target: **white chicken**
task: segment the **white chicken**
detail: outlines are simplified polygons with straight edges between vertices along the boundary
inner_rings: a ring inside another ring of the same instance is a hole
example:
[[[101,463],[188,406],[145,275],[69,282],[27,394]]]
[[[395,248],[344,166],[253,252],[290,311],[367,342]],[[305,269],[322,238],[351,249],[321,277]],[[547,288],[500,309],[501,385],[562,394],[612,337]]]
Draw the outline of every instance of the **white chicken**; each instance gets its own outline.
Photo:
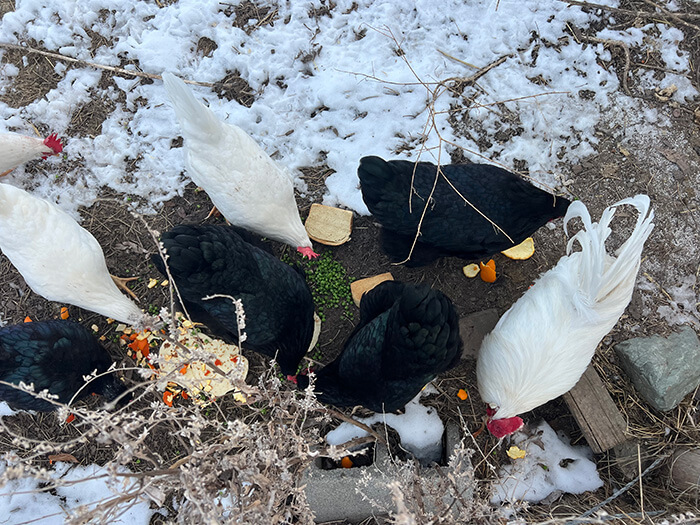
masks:
[[[181,127],[186,151],[186,164],[189,175],[195,183],[206,191],[215,206],[231,224],[295,247],[303,255],[310,258],[317,256],[299,215],[295,199],[292,180],[288,172],[283,169],[241,128],[218,119],[211,110],[198,101],[182,80],[169,73],[163,73],[162,78]]]
[[[93,236],[76,222],[72,217],[55,205],[8,184],[0,184],[0,249],[17,269],[34,292],[51,301],[68,303],[135,326],[140,328],[152,324],[150,318],[118,290],[108,271],[101,246]]]
[[[28,161],[39,158],[45,159],[49,156],[59,154],[63,148],[62,142],[57,138],[56,134],[51,134],[45,139],[36,138],[13,133],[0,133],[0,177],[6,175],[16,167],[21,164]]]
[[[591,360],[598,344],[617,322],[631,299],[644,245],[654,226],[650,200],[645,194],[620,201],[605,209],[599,223],[592,223],[588,210],[579,200],[569,206],[564,221],[564,230],[571,218],[580,217],[584,225],[567,243],[567,255],[561,258],[555,267],[543,274],[527,292],[505,313],[491,333],[484,339],[478,356],[477,371],[478,388],[483,401],[487,403],[487,429],[499,439],[520,429],[524,423],[517,415],[531,410],[567,392],[577,383]],[[625,204],[636,206],[639,215],[633,232],[612,257],[607,253],[605,242],[611,232],[609,225],[617,207]],[[581,251],[570,252],[575,241],[581,246]]]

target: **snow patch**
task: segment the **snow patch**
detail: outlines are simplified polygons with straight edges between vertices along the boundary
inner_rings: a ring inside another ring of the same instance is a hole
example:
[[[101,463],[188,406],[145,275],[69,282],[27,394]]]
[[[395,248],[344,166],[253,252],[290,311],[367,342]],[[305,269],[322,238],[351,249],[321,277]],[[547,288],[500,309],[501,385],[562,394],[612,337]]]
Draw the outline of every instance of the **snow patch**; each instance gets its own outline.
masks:
[[[434,408],[423,406],[420,402],[420,398],[424,395],[437,392],[430,383],[412,400],[406,405],[404,414],[376,414],[368,418],[356,418],[357,421],[369,426],[378,423],[383,423],[395,429],[399,434],[402,447],[412,454],[423,464],[440,461],[442,454],[442,436],[444,432],[444,424]],[[349,423],[343,423],[326,435],[326,441],[332,445],[340,445],[358,437],[363,437],[369,434],[358,427]]]
[[[557,434],[546,422],[542,422],[530,436],[522,432],[515,433],[512,439],[513,444],[526,451],[525,458],[512,460],[512,464],[503,466],[498,474],[499,480],[494,483],[491,502],[495,504],[507,501],[513,502],[523,500],[535,503],[539,502],[558,491],[575,494],[599,489],[604,485],[597,472],[595,463],[591,461],[592,453],[588,446],[572,447],[568,438]]]

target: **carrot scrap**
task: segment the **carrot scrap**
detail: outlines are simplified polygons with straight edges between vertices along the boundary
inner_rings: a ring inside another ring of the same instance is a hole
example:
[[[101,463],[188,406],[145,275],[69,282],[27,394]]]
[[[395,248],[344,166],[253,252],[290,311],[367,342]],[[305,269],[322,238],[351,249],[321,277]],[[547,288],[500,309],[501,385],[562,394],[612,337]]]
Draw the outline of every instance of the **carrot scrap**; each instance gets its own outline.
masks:
[[[189,398],[188,394],[186,393],[188,392],[182,391],[181,394],[182,398],[186,400],[187,399]]]
[[[68,319],[69,315],[68,308],[66,307],[61,307],[60,313],[60,317],[63,321],[64,320]]]
[[[26,316],[24,320],[25,323],[30,322],[32,322],[32,319],[28,316]]]
[[[188,367],[189,366],[188,364],[184,364],[182,368],[180,369],[179,373],[183,375],[187,373]]]
[[[170,407],[174,406],[173,405],[173,401],[174,395],[172,392],[166,390],[163,395],[163,400],[166,405]]]
[[[341,466],[344,468],[352,468],[353,466],[353,462],[349,456],[346,456],[342,458],[341,462]]]
[[[496,267],[493,258],[485,264],[482,262],[480,262],[480,277],[484,282],[491,283],[495,282],[496,278]]]
[[[459,389],[457,395],[458,398],[462,400],[466,400],[468,397],[468,396],[467,392],[463,389]]]

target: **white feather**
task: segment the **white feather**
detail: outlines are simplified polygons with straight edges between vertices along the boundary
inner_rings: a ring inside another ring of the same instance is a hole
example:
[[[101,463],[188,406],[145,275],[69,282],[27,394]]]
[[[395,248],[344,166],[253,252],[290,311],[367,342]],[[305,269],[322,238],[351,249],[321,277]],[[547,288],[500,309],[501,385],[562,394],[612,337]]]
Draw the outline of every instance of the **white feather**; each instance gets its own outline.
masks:
[[[235,125],[224,123],[215,116],[211,110],[199,102],[182,80],[169,73],[164,73],[162,77],[182,130],[184,141],[188,174],[196,184],[205,190],[216,207],[230,223],[295,247],[311,247],[311,242],[301,221],[294,196],[292,177],[269,157],[261,147],[244,131]]]
[[[0,184],[0,248],[20,273],[33,291],[49,300],[74,305],[134,325],[139,325],[146,317],[137,306],[119,291],[109,274],[101,247],[95,238],[69,215],[53,204],[33,196],[22,190],[6,184]]]
[[[528,411],[567,392],[576,384],[588,365],[598,344],[617,322],[631,300],[644,244],[654,227],[649,198],[645,195],[638,195],[619,202],[605,209],[599,223],[592,223],[588,210],[579,200],[571,203],[564,220],[564,228],[573,217],[580,217],[584,226],[567,243],[567,255],[561,258],[555,267],[542,275],[535,283],[504,315],[493,330],[483,341],[477,363],[478,386],[483,401],[497,409],[493,419],[509,418]],[[609,226],[617,207],[625,203],[637,208],[639,215],[633,232],[612,258],[607,252],[605,243],[611,231]],[[574,243],[581,245],[581,251],[571,253]]]
[[[49,147],[45,145],[43,139],[25,136],[12,133],[4,133],[0,135],[0,173],[10,170],[28,161],[39,158],[45,155],[53,155],[54,151]]]

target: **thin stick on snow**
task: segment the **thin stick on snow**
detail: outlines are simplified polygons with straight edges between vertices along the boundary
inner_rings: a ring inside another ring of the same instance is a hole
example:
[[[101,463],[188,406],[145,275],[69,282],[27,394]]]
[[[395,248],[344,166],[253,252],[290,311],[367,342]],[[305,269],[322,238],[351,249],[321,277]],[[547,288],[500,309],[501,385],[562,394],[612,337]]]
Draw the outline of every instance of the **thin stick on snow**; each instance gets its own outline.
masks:
[[[0,42],[0,48],[15,50],[30,54],[37,54],[58,60],[109,71],[119,74],[156,80],[163,80],[160,75],[148,73],[142,71],[130,70],[119,67],[100,64],[70,57],[57,53],[45,51],[26,46]],[[233,83],[217,83],[203,82],[183,79],[184,83],[200,86],[213,88],[216,87],[221,87],[225,88],[234,87]]]

